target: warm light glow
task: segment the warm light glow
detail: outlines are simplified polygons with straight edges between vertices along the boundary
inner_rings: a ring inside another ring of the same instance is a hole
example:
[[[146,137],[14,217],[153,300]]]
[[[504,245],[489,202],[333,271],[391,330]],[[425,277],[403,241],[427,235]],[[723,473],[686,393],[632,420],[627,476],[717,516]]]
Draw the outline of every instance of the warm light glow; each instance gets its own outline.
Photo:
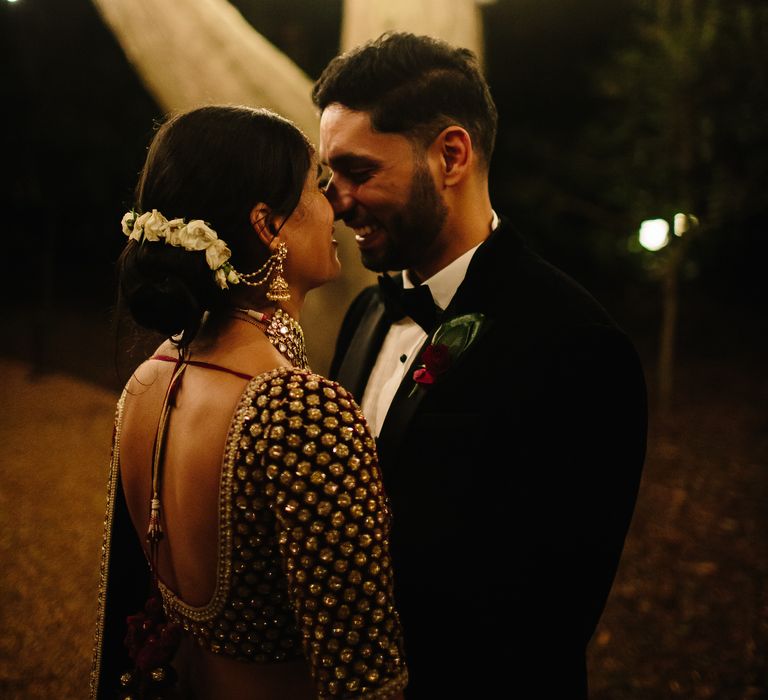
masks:
[[[663,219],[644,220],[641,224],[639,232],[639,240],[641,245],[646,249],[652,251],[657,251],[664,247],[669,241],[669,223]]]
[[[689,225],[688,218],[686,214],[680,213],[675,213],[674,218],[673,231],[675,235],[679,237],[688,231]]]

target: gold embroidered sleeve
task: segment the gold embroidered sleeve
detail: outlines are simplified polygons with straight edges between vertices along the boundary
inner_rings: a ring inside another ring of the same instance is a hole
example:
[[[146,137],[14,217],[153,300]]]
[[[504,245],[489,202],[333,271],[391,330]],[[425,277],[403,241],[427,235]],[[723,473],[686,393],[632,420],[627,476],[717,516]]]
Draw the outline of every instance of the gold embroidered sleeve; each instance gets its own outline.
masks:
[[[393,584],[388,542],[390,516],[377,462],[375,445],[357,405],[343,386],[307,372],[295,372],[274,378],[257,416],[265,430],[255,446],[267,478],[265,490],[277,518],[281,553],[302,642],[320,697],[387,698],[403,689],[407,681],[400,624],[393,600]]]

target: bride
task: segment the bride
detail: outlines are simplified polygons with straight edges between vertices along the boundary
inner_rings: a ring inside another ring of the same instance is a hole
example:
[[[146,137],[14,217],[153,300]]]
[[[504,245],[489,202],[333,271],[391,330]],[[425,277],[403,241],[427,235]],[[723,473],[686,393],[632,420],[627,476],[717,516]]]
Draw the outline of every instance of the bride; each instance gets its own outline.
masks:
[[[155,133],[138,186],[136,206],[121,222],[128,241],[118,263],[121,294],[134,321],[169,338],[135,371],[118,402],[106,517],[97,631],[91,682],[92,698],[184,698],[214,699],[346,697],[399,698],[407,681],[400,624],[395,607],[388,544],[390,516],[373,440],[356,402],[344,388],[308,369],[299,317],[306,292],[339,275],[332,210],[318,184],[315,151],[294,124],[266,110],[211,105],[175,116]]]

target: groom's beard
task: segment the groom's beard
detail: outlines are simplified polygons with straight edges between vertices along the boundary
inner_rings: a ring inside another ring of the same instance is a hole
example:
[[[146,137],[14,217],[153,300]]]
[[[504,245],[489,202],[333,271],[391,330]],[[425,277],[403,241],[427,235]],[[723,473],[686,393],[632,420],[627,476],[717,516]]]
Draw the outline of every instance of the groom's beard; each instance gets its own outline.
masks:
[[[385,224],[386,244],[381,251],[361,251],[363,265],[372,271],[381,272],[406,269],[419,266],[428,257],[443,227],[448,211],[437,190],[426,162],[417,162],[412,179],[409,198],[404,207]]]

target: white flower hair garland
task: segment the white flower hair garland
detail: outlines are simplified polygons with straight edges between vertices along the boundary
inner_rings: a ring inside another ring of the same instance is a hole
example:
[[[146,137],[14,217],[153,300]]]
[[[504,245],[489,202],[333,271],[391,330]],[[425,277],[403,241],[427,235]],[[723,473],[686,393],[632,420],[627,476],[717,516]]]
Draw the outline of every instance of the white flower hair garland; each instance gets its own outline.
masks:
[[[190,251],[205,251],[206,262],[215,275],[216,284],[222,289],[228,288],[228,284],[237,284],[242,280],[229,261],[231,252],[227,245],[210,226],[201,220],[193,220],[186,222],[181,218],[168,220],[154,208],[152,211],[137,215],[135,211],[126,212],[121,221],[122,231],[127,237],[140,243],[144,241],[156,242],[162,240],[167,244]]]

